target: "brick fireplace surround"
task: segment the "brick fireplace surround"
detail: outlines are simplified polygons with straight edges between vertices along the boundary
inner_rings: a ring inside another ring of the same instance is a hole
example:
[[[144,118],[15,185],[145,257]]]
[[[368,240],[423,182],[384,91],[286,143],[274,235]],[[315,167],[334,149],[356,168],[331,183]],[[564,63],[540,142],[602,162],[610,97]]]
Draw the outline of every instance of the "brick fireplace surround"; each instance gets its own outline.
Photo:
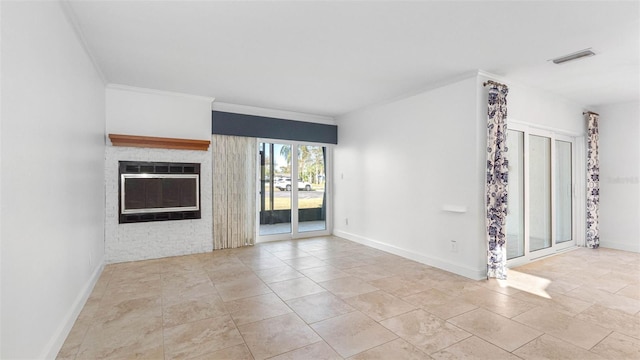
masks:
[[[105,263],[115,263],[207,252],[213,251],[212,228],[212,153],[207,141],[205,150],[189,150],[145,147],[154,145],[123,144],[116,139],[105,149],[105,190],[106,194],[105,225]],[[122,224],[118,224],[118,161],[182,162],[201,163],[200,183],[201,219],[173,221],[165,221]],[[158,145],[156,147],[171,147],[166,145]]]

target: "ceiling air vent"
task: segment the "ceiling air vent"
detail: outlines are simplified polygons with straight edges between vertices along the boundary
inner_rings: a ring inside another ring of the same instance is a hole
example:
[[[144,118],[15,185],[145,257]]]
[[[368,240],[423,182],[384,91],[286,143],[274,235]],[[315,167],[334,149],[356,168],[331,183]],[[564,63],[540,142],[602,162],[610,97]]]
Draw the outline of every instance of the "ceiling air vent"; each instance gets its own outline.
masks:
[[[555,64],[560,64],[571,61],[586,57],[590,57],[596,54],[590,49],[592,48],[588,48],[577,52],[560,57],[550,60]]]

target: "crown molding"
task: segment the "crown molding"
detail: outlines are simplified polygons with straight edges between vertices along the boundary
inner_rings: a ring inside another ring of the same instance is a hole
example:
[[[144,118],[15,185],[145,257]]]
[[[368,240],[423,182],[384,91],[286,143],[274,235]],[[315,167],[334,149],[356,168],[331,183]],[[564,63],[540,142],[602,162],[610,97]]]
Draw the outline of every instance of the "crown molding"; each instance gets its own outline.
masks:
[[[374,108],[406,99],[424,93],[471,78],[477,78],[479,74],[478,71],[470,71],[438,81],[432,82],[427,85],[391,98],[356,109],[340,115],[338,118],[346,117],[355,114],[367,111]]]
[[[197,100],[205,101],[212,102],[216,99],[214,97],[210,97],[190,94],[160,90],[147,88],[137,87],[128,85],[116,84],[111,83],[106,86],[107,89],[111,89],[142,93],[147,94],[166,96],[170,96],[187,98]]]
[[[250,115],[290,120],[324,124],[335,125],[335,120],[331,117],[281,110],[264,108],[220,102],[215,101],[212,105],[212,110],[239,114]]]

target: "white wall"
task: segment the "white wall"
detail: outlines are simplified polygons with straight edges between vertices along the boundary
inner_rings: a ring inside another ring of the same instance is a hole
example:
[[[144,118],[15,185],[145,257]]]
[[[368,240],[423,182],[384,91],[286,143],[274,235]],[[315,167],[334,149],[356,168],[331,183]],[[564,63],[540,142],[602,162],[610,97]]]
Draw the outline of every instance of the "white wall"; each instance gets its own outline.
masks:
[[[640,107],[640,103],[632,102],[601,107],[597,109],[600,115],[599,127],[600,139],[599,153],[600,157],[600,236],[601,246],[630,251],[640,252]]]
[[[1,23],[2,39],[2,91],[1,238],[1,323],[2,333],[0,357],[4,359],[23,358],[54,358],[101,270],[104,253],[104,85],[68,22],[58,2],[3,2]]]
[[[470,277],[481,278],[486,271],[484,238],[482,232],[484,221],[481,190],[484,183],[484,158],[480,161],[478,140],[485,138],[478,132],[487,130],[478,123],[477,78],[473,77],[401,100],[367,109],[338,118],[339,140],[334,152],[334,184],[335,192],[334,234],[358,241]],[[448,206],[465,211],[460,213],[442,210]],[[451,250],[451,240],[456,241],[457,253]]]
[[[508,98],[508,119],[577,136],[579,144],[578,155],[584,150],[582,145],[585,128],[581,106],[549,94],[481,72],[462,80],[414,96],[365,109],[338,118],[339,140],[335,149],[334,172],[335,191],[334,234],[364,243],[469,277],[478,279],[486,276],[485,212],[484,205],[487,92],[482,83],[490,78],[507,83],[510,88]],[[579,202],[576,213],[582,214],[584,185],[578,189]],[[452,249],[452,239],[456,242],[457,250]],[[451,209],[462,212],[446,211],[442,209]],[[584,215],[578,222],[584,224]]]
[[[106,91],[107,113],[106,134],[119,134],[207,140],[211,140],[211,111],[213,98],[138,88],[121,85],[109,84]]]
[[[120,147],[111,146],[109,142],[105,152],[105,180],[106,196],[105,233],[106,263],[140,260],[213,251],[212,183],[211,148],[207,151],[197,151]],[[191,162],[201,163],[201,219],[122,224],[118,224],[118,164],[120,160],[127,161]],[[211,139],[211,98],[172,93],[114,85],[109,85],[106,91],[106,128],[108,133],[207,140]]]
[[[567,134],[585,134],[586,126],[583,114],[583,107],[579,104],[575,103],[550,93],[542,91],[516,83],[511,83],[506,79],[503,81],[509,85],[508,106],[508,121],[515,121],[534,125],[544,128],[554,129]],[[488,80],[489,76],[479,76],[484,81]]]

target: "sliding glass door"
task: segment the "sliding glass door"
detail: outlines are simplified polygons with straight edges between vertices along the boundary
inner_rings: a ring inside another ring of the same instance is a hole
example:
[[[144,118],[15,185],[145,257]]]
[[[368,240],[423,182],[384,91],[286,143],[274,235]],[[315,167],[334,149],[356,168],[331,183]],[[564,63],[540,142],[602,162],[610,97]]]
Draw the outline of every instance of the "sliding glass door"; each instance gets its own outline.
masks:
[[[283,183],[284,174],[287,170],[287,165],[286,156],[291,153],[291,144],[267,143],[263,142],[259,143],[260,165],[259,169],[260,173],[259,190],[260,202],[259,223],[259,235],[265,235],[288,234],[292,233],[291,220],[292,199],[291,184]]]
[[[325,169],[326,157],[326,148],[322,146],[302,145],[297,147],[298,151],[298,232],[302,233],[305,232],[322,231],[326,230],[326,173]]]
[[[529,203],[529,214],[528,218],[529,226],[529,251],[532,252],[551,247],[552,238],[551,195],[551,139],[547,137],[528,134],[528,146],[527,150],[529,162],[527,181],[528,179]]]
[[[327,172],[329,157],[329,150],[326,146],[293,142],[279,142],[259,141],[259,186],[258,190],[259,204],[258,241],[268,241],[329,234],[330,229],[327,223],[329,206]]]
[[[555,140],[555,160],[556,168],[554,182],[555,180],[555,205],[556,243],[563,243],[573,241],[573,174],[572,170],[573,154],[573,142],[565,140]]]
[[[507,258],[509,259],[521,257],[525,255],[525,223],[524,182],[524,131],[508,130],[507,137],[507,158],[509,162],[508,189],[508,200],[506,225],[507,247]]]
[[[510,265],[515,265],[548,255],[571,246],[575,245],[573,188],[574,184],[574,139],[551,131],[541,130],[517,125],[510,125],[507,135],[509,170],[509,182],[507,228],[507,255]]]

